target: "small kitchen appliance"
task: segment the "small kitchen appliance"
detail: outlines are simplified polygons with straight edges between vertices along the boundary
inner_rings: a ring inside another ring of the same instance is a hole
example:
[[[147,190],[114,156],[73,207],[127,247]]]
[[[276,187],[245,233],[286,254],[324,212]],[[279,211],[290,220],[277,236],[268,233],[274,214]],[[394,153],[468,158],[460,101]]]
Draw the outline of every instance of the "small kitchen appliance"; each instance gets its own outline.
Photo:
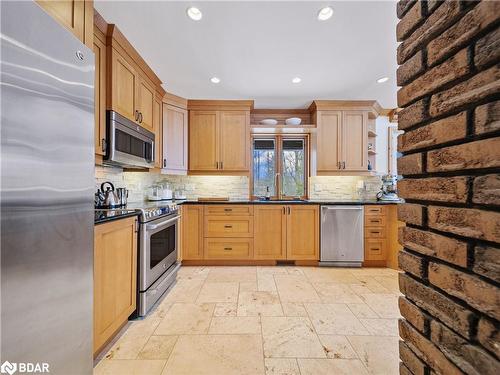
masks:
[[[396,175],[387,174],[382,177],[382,184],[381,191],[377,193],[377,199],[381,201],[399,201],[400,199],[397,194],[397,187],[396,189],[398,179]]]

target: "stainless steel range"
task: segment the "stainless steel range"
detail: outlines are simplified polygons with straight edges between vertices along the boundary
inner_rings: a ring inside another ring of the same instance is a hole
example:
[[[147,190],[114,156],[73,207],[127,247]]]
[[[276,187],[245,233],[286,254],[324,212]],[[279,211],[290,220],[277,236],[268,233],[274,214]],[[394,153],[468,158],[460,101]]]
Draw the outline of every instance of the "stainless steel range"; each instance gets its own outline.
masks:
[[[172,285],[175,281],[180,264],[177,260],[179,231],[179,221],[180,217],[178,207],[174,202],[165,201],[163,202],[144,202],[127,204],[127,209],[134,209],[142,211],[139,217],[139,230],[138,295],[138,303],[137,316],[145,316]]]

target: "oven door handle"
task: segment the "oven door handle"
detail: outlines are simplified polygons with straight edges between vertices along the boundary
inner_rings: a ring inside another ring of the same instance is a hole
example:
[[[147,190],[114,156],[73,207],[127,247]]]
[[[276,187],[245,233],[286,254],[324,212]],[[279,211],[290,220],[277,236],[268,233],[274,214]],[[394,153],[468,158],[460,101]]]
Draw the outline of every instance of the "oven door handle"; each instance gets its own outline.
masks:
[[[166,226],[172,222],[177,221],[180,217],[180,215],[178,215],[174,217],[162,222],[158,224],[146,224],[146,230],[155,230],[161,227],[162,227]]]

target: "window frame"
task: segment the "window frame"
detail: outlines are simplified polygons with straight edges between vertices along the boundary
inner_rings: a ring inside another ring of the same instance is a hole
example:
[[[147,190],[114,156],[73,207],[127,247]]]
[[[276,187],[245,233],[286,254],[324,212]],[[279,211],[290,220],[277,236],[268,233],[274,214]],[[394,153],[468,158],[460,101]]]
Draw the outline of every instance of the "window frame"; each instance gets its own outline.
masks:
[[[270,197],[271,200],[283,200],[308,199],[309,193],[310,164],[309,149],[309,134],[253,134],[251,138],[251,163],[249,193],[251,200],[258,200],[262,198],[261,196],[254,196],[254,159],[253,155],[255,139],[273,139],[275,143],[275,151],[276,155],[275,159],[275,177],[276,195]],[[304,195],[299,197],[293,196],[282,196],[282,182],[283,176],[282,163],[283,139],[300,139],[304,140]],[[279,178],[276,176],[279,172]]]

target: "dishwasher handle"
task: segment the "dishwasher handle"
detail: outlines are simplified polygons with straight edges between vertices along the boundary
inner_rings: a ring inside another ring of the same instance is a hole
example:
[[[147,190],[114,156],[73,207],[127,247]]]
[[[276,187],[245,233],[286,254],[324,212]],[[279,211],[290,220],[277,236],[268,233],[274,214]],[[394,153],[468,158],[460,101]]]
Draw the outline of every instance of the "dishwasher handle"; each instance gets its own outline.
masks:
[[[361,210],[364,208],[361,206],[323,206],[320,208],[327,210]]]

